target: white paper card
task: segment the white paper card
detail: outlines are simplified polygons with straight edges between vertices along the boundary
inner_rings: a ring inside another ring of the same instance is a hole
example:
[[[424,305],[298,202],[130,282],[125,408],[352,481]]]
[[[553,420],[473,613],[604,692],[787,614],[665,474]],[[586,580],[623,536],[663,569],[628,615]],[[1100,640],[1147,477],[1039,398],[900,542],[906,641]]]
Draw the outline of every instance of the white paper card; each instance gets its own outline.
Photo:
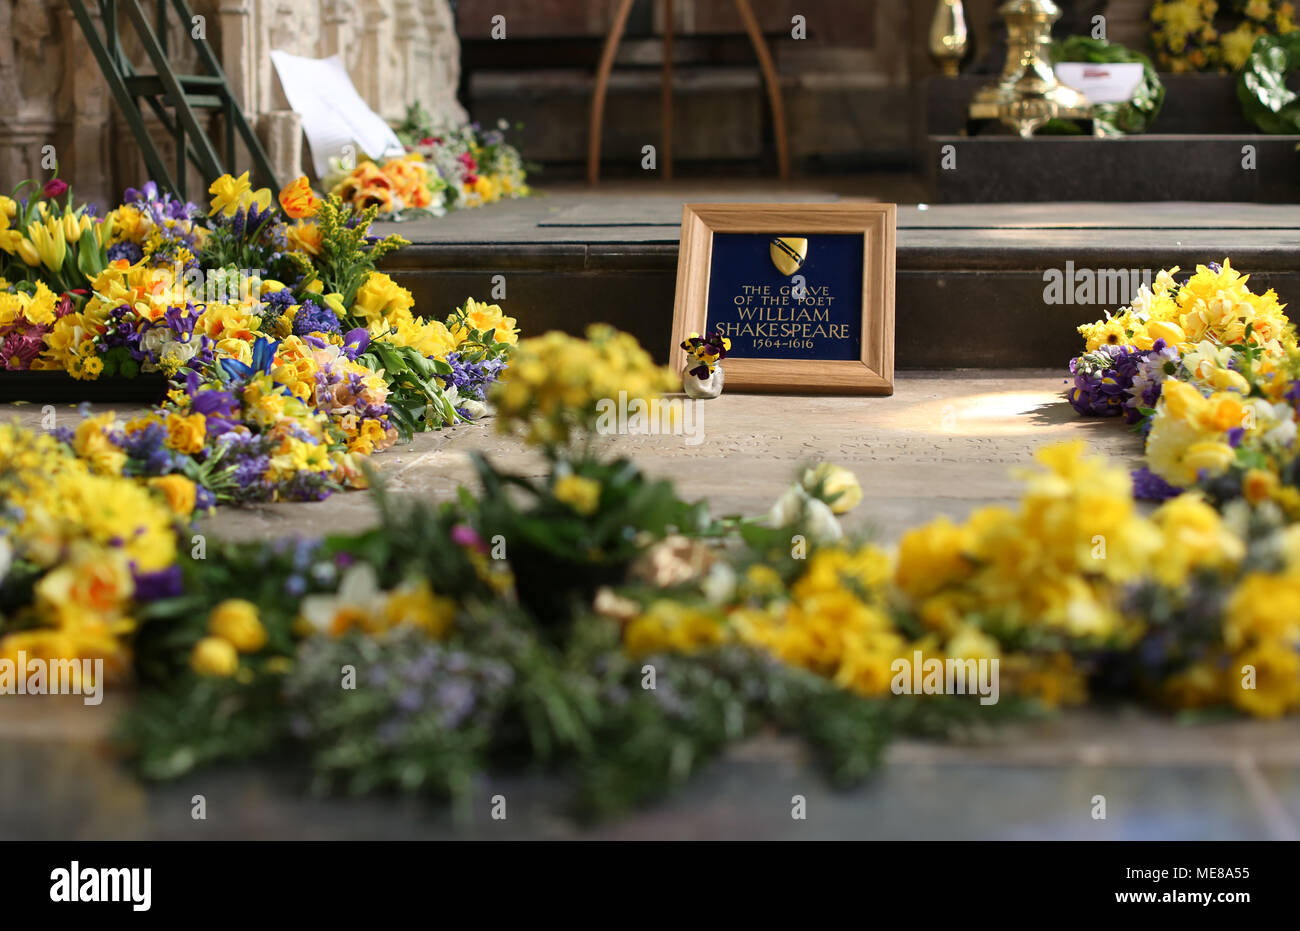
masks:
[[[1077,62],[1062,62],[1055,65],[1056,76],[1063,83],[1085,95],[1090,103],[1127,103],[1144,75],[1141,63],[1126,63],[1104,64]]]
[[[371,158],[403,154],[404,148],[387,122],[367,106],[356,90],[340,57],[336,55],[323,59],[301,57],[279,50],[272,50],[270,54],[286,98],[291,108],[300,115],[317,176],[324,177],[329,170],[328,158],[344,156],[346,146],[354,145]]]

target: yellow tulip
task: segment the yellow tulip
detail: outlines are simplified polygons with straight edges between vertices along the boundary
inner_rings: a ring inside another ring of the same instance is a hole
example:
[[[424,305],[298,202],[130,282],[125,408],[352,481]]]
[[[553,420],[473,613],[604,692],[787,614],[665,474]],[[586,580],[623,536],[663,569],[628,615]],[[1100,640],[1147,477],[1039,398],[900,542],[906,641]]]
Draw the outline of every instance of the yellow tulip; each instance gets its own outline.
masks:
[[[1185,341],[1186,337],[1181,327],[1175,323],[1167,321],[1151,321],[1146,328],[1149,335],[1154,339],[1164,339],[1167,345],[1178,347]]]
[[[95,227],[96,231],[96,236],[99,246],[103,247],[109,244],[115,231],[115,216],[116,212],[110,212],[106,218]]]
[[[61,267],[66,256],[66,244],[59,221],[55,218],[50,218],[45,225],[35,221],[28,225],[28,236],[39,255],[40,261],[51,271],[57,272]]]
[[[80,239],[80,228],[75,214],[68,213],[64,215],[61,225],[62,232],[66,239],[68,245],[73,245]]]
[[[30,240],[24,239],[20,239],[17,244],[17,252],[24,262],[30,266],[36,266],[40,264],[41,258],[33,244]]]

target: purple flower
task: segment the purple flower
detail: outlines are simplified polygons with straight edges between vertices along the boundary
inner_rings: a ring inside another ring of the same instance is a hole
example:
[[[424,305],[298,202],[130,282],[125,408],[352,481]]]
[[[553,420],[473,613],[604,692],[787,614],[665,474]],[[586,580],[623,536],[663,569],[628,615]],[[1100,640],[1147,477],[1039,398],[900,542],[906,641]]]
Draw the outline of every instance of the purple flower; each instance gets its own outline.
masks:
[[[145,573],[137,573],[133,568],[134,588],[134,598],[138,601],[147,602],[169,597],[179,596],[183,590],[181,569],[179,565],[174,565],[164,569]]]
[[[293,320],[292,332],[296,335],[302,337],[315,333],[334,334],[341,332],[339,320],[335,312],[327,307],[321,307],[310,301],[306,301],[300,307]]]
[[[1133,492],[1135,498],[1141,500],[1159,502],[1178,496],[1183,490],[1170,484],[1144,466],[1132,472]]]
[[[68,189],[67,183],[57,178],[53,178],[46,182],[43,188],[43,194],[46,199],[54,199],[63,195]]]
[[[107,255],[109,261],[114,261],[125,259],[128,263],[133,265],[139,262],[143,257],[142,248],[134,242],[124,241],[110,246]]]
[[[485,400],[487,386],[498,379],[506,363],[497,359],[486,359],[479,361],[464,360],[459,353],[453,352],[448,354],[446,361],[452,370],[450,375],[439,376],[445,383],[446,387],[455,388],[462,398],[480,401]]]
[[[358,327],[347,332],[344,336],[343,352],[349,359],[354,360],[368,348],[370,338],[366,329]]]

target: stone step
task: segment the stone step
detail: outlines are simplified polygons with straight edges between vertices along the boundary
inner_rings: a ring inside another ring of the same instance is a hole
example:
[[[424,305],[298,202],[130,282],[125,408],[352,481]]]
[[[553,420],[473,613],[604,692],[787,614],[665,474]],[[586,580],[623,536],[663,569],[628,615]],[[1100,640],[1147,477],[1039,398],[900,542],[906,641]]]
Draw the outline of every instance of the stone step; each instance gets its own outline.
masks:
[[[791,155],[796,159],[875,152],[911,153],[911,99],[878,73],[845,70],[809,71],[783,72],[781,77]],[[511,138],[530,159],[543,163],[579,162],[586,159],[588,117],[594,78],[589,69],[477,70],[468,82],[471,110],[484,124],[503,118],[520,127]],[[755,160],[772,148],[767,98],[758,68],[752,62],[728,66],[685,66],[674,68],[674,157],[676,161]],[[662,72],[656,67],[615,68],[608,89],[602,150],[603,161],[639,166],[644,144],[660,144]]]
[[[1013,135],[998,136],[933,135],[928,138],[926,168],[935,202],[945,203],[1035,202],[1044,201],[1227,201],[1269,204],[1300,202],[1300,135],[1220,134],[1177,135],[1155,134],[1116,138],[1041,136],[1026,140]]]
[[[1063,368],[1082,345],[1074,328],[1126,303],[1133,279],[1175,264],[1187,269],[1230,256],[1235,266],[1252,273],[1252,286],[1276,288],[1283,300],[1300,309],[1300,270],[1294,259],[1300,247],[1300,220],[1293,206],[1198,203],[1106,204],[1101,203],[900,206],[896,292],[896,364],[898,368],[1031,367]],[[414,293],[419,307],[440,316],[470,295],[487,297],[497,275],[505,276],[508,297],[503,306],[533,334],[553,328],[580,334],[590,322],[606,321],[632,333],[661,361],[668,360],[683,195],[655,192],[656,184],[647,181],[645,195],[562,193],[392,227],[414,243],[391,257],[385,268]],[[701,192],[689,200],[828,200],[833,195],[763,189],[747,196]],[[1090,277],[1103,287],[1069,289],[1065,303],[1046,303],[1050,275],[1068,273],[1079,283]]]

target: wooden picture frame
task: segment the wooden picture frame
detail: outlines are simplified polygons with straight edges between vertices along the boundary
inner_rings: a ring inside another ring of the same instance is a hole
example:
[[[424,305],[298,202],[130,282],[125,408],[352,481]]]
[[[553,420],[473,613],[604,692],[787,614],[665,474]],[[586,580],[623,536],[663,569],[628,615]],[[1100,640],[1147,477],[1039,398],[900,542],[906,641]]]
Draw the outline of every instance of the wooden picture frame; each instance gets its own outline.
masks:
[[[817,234],[854,234],[862,238],[862,260],[860,354],[857,359],[741,358],[729,356],[723,361],[727,389],[758,392],[887,395],[893,394],[894,346],[896,205],[892,204],[856,202],[849,203],[781,204],[708,203],[684,204],[670,358],[670,367],[679,372],[686,364],[687,354],[680,344],[692,333],[706,333],[715,233],[767,234],[774,237],[807,236],[811,242]]]

